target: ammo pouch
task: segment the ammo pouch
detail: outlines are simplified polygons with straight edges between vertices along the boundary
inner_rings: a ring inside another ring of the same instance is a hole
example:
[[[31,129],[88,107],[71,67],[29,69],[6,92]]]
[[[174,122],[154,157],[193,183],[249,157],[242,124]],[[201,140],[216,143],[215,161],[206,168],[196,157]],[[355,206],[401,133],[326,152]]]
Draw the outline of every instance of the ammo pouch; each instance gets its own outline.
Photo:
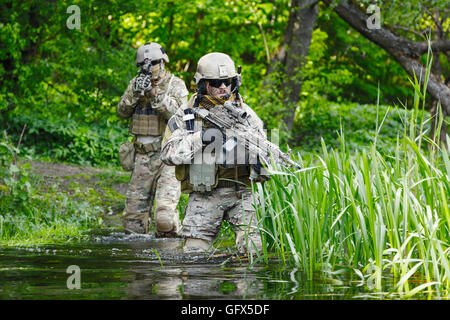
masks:
[[[208,164],[202,163],[204,164],[191,164],[189,167],[190,170],[189,173],[190,184],[192,185],[193,191],[200,192],[207,192],[212,190],[216,183],[216,164]]]
[[[132,116],[132,119],[130,125],[130,132],[135,135],[152,136],[157,136],[161,135],[162,131],[161,121],[160,116],[157,111],[150,107],[145,107],[137,106]]]
[[[135,159],[135,152],[134,143],[129,141],[124,141],[126,142],[121,143],[119,149],[119,157],[120,163],[122,167],[125,171],[133,171],[134,167]]]
[[[161,149],[161,143],[162,139],[158,139],[158,140],[152,143],[148,143],[146,144],[136,141],[134,141],[134,144],[136,152],[142,154],[146,154],[150,152],[159,152]]]
[[[194,191],[201,192],[205,192],[210,191],[216,187],[218,179],[217,173],[218,175],[217,165],[213,165],[195,164],[197,165],[189,164],[184,164],[175,166],[175,175],[178,181],[180,181],[181,187],[181,193],[188,194]],[[200,168],[201,166],[205,166],[205,168]]]

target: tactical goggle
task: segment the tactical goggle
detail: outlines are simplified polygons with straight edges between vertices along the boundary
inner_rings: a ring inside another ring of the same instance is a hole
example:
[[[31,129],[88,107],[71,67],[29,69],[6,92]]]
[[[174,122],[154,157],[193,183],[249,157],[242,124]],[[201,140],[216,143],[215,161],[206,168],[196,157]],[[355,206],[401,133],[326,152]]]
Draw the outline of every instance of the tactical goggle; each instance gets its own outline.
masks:
[[[227,87],[231,85],[232,81],[232,78],[229,78],[225,79],[216,79],[208,80],[209,85],[213,87],[218,88],[222,85],[222,83]]]
[[[150,60],[150,64],[153,66],[159,64],[161,60],[162,59],[157,59],[159,60]],[[145,65],[147,62],[148,64],[149,59],[147,57],[143,62],[138,65],[139,67]]]

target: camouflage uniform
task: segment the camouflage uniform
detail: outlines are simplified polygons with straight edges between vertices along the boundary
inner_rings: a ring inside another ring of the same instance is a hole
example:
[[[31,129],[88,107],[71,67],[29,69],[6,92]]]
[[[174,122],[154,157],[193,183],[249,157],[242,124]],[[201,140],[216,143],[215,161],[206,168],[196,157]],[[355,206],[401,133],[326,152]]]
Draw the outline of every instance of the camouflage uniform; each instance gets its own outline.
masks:
[[[157,95],[151,96],[148,90],[142,98],[133,89],[136,78],[132,79],[118,105],[118,115],[123,118],[132,118],[130,124],[130,132],[135,135],[135,146],[136,150],[135,163],[128,189],[124,217],[124,224],[126,229],[139,233],[148,233],[149,228],[148,224],[154,200],[155,204],[154,218],[156,223],[156,235],[174,236],[179,230],[181,225],[176,207],[180,197],[180,185],[174,174],[174,168],[164,164],[160,159],[161,140],[168,120],[182,104],[186,103],[188,92],[183,81],[164,70],[157,84]]]
[[[197,192],[192,190],[192,186],[189,181],[189,167],[194,155],[204,147],[201,136],[201,129],[209,126],[200,119],[196,119],[194,132],[189,132],[183,119],[185,108],[192,108],[196,95],[193,95],[188,104],[179,109],[169,121],[164,138],[161,154],[162,161],[170,165],[176,166],[176,176],[181,182],[182,192],[190,194],[180,235],[186,238],[202,239],[210,243],[217,237],[223,219],[227,220],[236,230],[236,245],[239,251],[243,253],[250,249],[261,250],[262,245],[257,225],[256,213],[253,206],[254,200],[251,191],[248,187],[252,184],[249,179],[252,169],[250,165],[241,165],[230,168],[217,165],[216,174],[217,178],[212,190],[205,192]],[[249,122],[253,130],[264,137],[263,123],[250,107],[242,102],[241,106],[249,115]],[[237,174],[240,184],[238,192],[236,192],[235,183],[228,180],[235,180]]]

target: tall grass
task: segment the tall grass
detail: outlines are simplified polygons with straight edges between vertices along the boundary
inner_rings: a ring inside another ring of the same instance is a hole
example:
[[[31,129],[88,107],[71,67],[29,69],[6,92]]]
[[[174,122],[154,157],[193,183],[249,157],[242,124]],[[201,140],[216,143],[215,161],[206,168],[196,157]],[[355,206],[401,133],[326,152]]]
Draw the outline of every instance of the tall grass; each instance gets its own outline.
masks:
[[[396,281],[395,292],[408,297],[425,290],[438,297],[449,296],[450,282],[450,163],[448,151],[427,137],[427,125],[430,119],[419,117],[419,111],[424,108],[427,80],[422,87],[415,76],[411,81],[415,94],[414,106],[406,113],[403,132],[399,132],[394,154],[382,154],[377,149],[377,136],[372,144],[362,151],[352,153],[347,149],[344,134],[340,133],[340,148],[330,151],[322,140],[322,152],[313,159],[304,160],[299,155],[299,161],[304,169],[293,171],[280,169],[264,186],[257,184],[253,188],[260,201],[257,208],[264,248],[263,258],[267,260],[273,253],[283,262],[301,267],[311,278],[314,271],[335,271],[344,267],[352,269],[364,280],[373,284],[373,288],[380,291],[387,272]],[[420,277],[421,284],[412,286],[412,277]],[[387,114],[376,124],[378,133]],[[421,76],[428,80],[428,73]],[[428,59],[428,71],[432,64]]]

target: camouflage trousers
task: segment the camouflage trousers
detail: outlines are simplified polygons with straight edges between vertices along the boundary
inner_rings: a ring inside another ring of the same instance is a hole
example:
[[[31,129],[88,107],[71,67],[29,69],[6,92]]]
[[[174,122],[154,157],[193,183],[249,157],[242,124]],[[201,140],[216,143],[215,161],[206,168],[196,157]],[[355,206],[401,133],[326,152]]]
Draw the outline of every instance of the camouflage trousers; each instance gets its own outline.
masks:
[[[190,193],[188,204],[186,208],[185,216],[180,234],[185,238],[191,238],[202,239],[212,243],[218,235],[220,231],[222,221],[227,220],[235,231],[236,245],[239,252],[243,253],[256,250],[260,251],[262,247],[255,209],[253,206],[253,196],[251,190],[245,189],[240,189],[241,197],[238,199],[234,188],[217,188],[209,192],[204,193],[196,192]]]
[[[175,167],[165,165],[159,158],[159,153],[152,153],[145,154],[135,153],[135,164],[129,184],[126,196],[124,219],[124,225],[127,230],[139,233],[149,233],[149,218],[151,215],[153,205],[155,201],[154,214],[153,218],[155,222],[157,236],[175,236],[179,231],[181,227],[178,211],[176,207],[178,203],[180,195],[180,183],[175,176]]]

